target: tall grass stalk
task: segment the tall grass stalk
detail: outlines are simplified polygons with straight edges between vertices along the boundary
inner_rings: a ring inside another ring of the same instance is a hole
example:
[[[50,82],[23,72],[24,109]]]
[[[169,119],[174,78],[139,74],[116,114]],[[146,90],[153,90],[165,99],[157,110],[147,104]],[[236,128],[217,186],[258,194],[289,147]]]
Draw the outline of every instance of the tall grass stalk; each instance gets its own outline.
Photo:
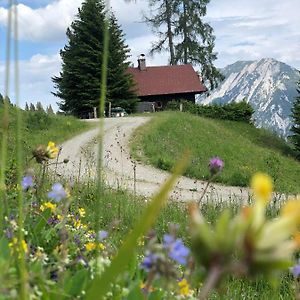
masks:
[[[24,238],[24,211],[23,194],[21,186],[20,186],[22,178],[23,172],[23,155],[21,138],[22,134],[21,132],[22,126],[22,118],[19,100],[20,96],[19,85],[19,68],[18,61],[19,57],[18,36],[18,12],[17,1],[14,1],[14,43],[14,80],[15,90],[16,112],[16,161],[17,181],[18,187],[17,191],[18,205],[18,242],[19,254],[18,259],[17,266],[19,270],[20,280],[20,289],[19,298],[24,300],[28,299],[27,280],[28,282],[27,273],[25,259],[25,253],[22,245]]]
[[[4,94],[4,106],[2,124],[2,133],[1,156],[0,179],[0,232],[3,232],[4,217],[5,211],[7,214],[6,184],[5,183],[6,164],[7,158],[7,141],[8,137],[9,117],[9,106],[8,101],[10,72],[10,55],[11,51],[12,15],[12,11],[11,9],[13,2],[12,0],[9,1],[8,17],[7,24],[6,47],[6,69],[5,73]]]
[[[99,112],[99,134],[98,147],[97,170],[97,199],[95,225],[97,240],[98,238],[98,233],[100,230],[100,220],[99,218],[101,206],[101,198],[103,195],[104,188],[103,167],[103,149],[104,127],[104,114],[106,97],[107,87],[107,71],[109,51],[109,30],[108,15],[106,15],[106,19],[104,21],[104,27],[103,50],[103,57],[101,73],[101,83],[100,87],[101,95],[100,93]],[[109,10],[109,3],[107,0],[106,5],[106,9]],[[108,12],[105,13],[108,14]]]

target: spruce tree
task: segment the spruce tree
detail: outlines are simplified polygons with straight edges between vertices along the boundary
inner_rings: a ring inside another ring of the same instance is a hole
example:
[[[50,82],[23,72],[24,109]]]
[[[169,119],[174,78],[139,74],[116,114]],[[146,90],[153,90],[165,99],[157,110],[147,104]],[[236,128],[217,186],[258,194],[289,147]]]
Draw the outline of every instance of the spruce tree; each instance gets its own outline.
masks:
[[[296,151],[297,156],[300,158],[300,78],[297,84],[298,88],[297,89],[298,95],[295,99],[292,110],[292,113],[293,125],[291,129],[292,134],[291,139],[294,145],[294,147]]]
[[[85,117],[93,111],[93,107],[98,107],[101,87],[101,71],[103,52],[103,37],[105,26],[105,8],[103,0],[85,0],[79,10],[75,20],[67,30],[68,43],[60,53],[62,60],[62,70],[59,76],[52,78],[56,91],[54,95],[62,99],[58,107],[65,112],[76,116]],[[128,65],[121,60],[127,57],[127,48],[122,41],[122,31],[113,24],[110,25],[111,43],[117,43],[109,48],[113,53],[109,53],[108,80],[108,84],[107,89],[109,101],[114,102],[121,103],[121,94],[124,94],[124,100],[129,100],[128,108],[132,108],[130,90],[133,88],[127,84],[130,77],[125,74],[124,70]],[[118,71],[112,69],[117,67]]]
[[[41,112],[45,112],[41,102],[39,100],[36,105],[36,111]]]
[[[107,101],[111,102],[113,107],[120,106],[128,112],[134,112],[137,101],[137,97],[135,93],[133,88],[134,84],[132,77],[127,71],[130,64],[128,61],[130,51],[127,45],[125,44],[124,35],[113,13],[111,13],[109,25],[110,42],[109,51],[108,69],[107,92]]]
[[[4,98],[2,94],[0,92],[0,104],[1,106],[4,102]]]
[[[54,113],[53,109],[51,105],[51,103],[47,108],[46,112],[48,113],[46,114],[53,115]]]
[[[36,111],[35,107],[33,103],[30,103],[30,108],[29,109],[31,112],[35,112]]]
[[[29,107],[27,102],[26,101],[25,107],[25,111],[29,111]]]

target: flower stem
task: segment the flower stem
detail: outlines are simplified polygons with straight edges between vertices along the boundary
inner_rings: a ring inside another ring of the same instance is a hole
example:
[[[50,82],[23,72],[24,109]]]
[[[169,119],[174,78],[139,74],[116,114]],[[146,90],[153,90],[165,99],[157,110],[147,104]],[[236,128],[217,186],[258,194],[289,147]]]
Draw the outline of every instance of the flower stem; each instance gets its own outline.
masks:
[[[199,300],[202,300],[207,299],[208,296],[211,291],[215,288],[218,283],[223,272],[219,265],[216,265],[212,267],[210,271],[202,289],[199,296]]]

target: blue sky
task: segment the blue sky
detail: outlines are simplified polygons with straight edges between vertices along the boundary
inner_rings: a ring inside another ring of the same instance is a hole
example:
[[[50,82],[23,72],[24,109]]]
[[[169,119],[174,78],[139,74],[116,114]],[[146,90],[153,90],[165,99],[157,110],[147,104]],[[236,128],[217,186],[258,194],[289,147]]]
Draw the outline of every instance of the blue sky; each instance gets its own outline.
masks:
[[[253,60],[265,57],[272,57],[300,69],[300,19],[298,15],[300,8],[300,0],[287,0],[283,1],[271,0],[211,0],[205,20],[213,26],[216,37],[216,50],[218,54],[217,67],[223,67],[238,60]],[[21,107],[27,102],[35,102],[40,101],[46,105],[51,104],[56,107],[55,103],[60,100],[50,95],[54,88],[50,78],[60,72],[60,63],[59,50],[66,44],[65,31],[72,21],[82,0],[21,0],[18,4],[20,33],[19,38],[20,55],[19,60],[20,74]],[[127,41],[131,49],[131,60],[135,63],[139,53],[148,53],[152,42],[155,38],[149,28],[141,22],[142,11],[147,12],[148,8],[147,0],[137,0],[129,3],[124,0],[111,0],[111,5],[126,35]],[[0,0],[0,90],[3,94],[5,54],[4,50],[7,16],[7,0]],[[168,60],[167,52],[153,57],[147,57],[147,65],[162,65],[167,64]],[[9,96],[14,99],[13,87]]]

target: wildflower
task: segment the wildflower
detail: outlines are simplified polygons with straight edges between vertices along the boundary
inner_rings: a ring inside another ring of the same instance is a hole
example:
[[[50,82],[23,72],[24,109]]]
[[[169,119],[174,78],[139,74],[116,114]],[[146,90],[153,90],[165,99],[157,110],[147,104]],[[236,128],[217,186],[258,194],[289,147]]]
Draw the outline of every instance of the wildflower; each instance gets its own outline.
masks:
[[[222,170],[224,166],[224,162],[218,157],[214,157],[210,160],[209,165],[209,169],[212,175],[215,175],[222,171]]]
[[[253,177],[251,181],[251,187],[253,190],[255,197],[259,200],[266,204],[270,199],[272,194],[273,186],[272,179],[267,174],[261,173],[256,173]]]
[[[58,146],[57,148],[54,142],[49,141],[48,145],[46,149],[46,151],[48,158],[53,159],[57,157],[59,150]]]
[[[73,224],[76,229],[79,229],[81,226],[81,221],[79,220],[74,219],[74,223]]]
[[[185,296],[189,295],[190,292],[189,285],[186,279],[184,277],[182,280],[178,282],[178,285],[180,289],[180,295]]]
[[[298,261],[298,265],[297,263],[294,267],[290,268],[290,270],[294,277],[297,278],[300,274],[300,258]]]
[[[93,242],[89,242],[86,244],[85,245],[86,250],[90,252],[91,251],[92,251],[96,249],[96,244]]]
[[[297,224],[300,224],[300,199],[291,199],[286,202],[281,209],[281,215],[284,216],[289,217],[294,219]]]
[[[158,256],[152,253],[148,253],[148,255],[144,257],[144,258],[141,264],[141,268],[147,271],[150,271],[155,263],[156,263],[158,257],[156,257]]]
[[[40,206],[40,210],[43,211],[47,209],[49,209],[54,213],[56,210],[56,204],[54,204],[50,202],[46,202],[44,203]]]
[[[27,191],[29,188],[34,186],[33,177],[31,176],[24,176],[21,183],[23,191]]]
[[[85,209],[83,208],[79,208],[78,210],[80,217],[85,217],[86,213]]]
[[[186,265],[187,257],[189,255],[190,251],[183,243],[181,239],[176,239],[172,236],[168,234],[165,234],[164,237],[164,247],[168,249],[168,254],[170,258],[174,260],[178,263],[184,265]]]
[[[98,234],[98,240],[101,241],[107,238],[108,236],[108,232],[106,231],[99,231]]]
[[[105,250],[105,245],[101,243],[98,244],[98,249],[101,250]]]
[[[22,240],[20,244],[20,248],[19,250],[17,246],[18,246],[18,240],[17,238],[13,238],[11,242],[9,243],[9,247],[13,249],[17,249],[18,252],[21,249],[24,253],[27,253],[28,251],[28,246],[25,240]]]
[[[52,190],[48,193],[48,198],[52,199],[57,202],[59,202],[63,199],[64,199],[68,197],[68,193],[66,191],[60,183],[56,183],[52,186]]]

